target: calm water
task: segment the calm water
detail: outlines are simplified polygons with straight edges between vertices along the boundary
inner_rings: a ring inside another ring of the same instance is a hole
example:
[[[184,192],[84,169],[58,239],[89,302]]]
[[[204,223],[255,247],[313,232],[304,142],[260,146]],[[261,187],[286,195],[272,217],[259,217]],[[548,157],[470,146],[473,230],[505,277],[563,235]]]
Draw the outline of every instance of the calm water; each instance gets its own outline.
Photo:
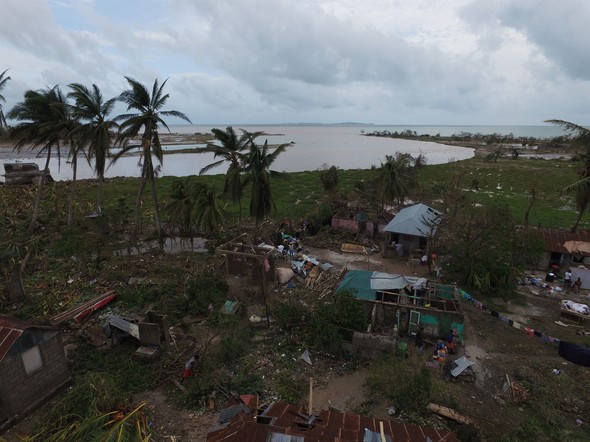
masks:
[[[500,134],[541,138],[548,138],[565,134],[560,128],[555,126],[389,126],[297,125],[245,126],[235,125],[234,129],[243,128],[251,132],[262,131],[268,134],[258,139],[261,144],[266,138],[270,144],[296,143],[279,156],[273,165],[273,170],[290,172],[321,169],[324,165],[330,166],[334,165],[342,169],[362,169],[380,165],[386,155],[392,155],[398,152],[414,155],[424,154],[428,164],[439,164],[471,158],[473,154],[473,149],[464,148],[429,142],[363,136],[361,132],[413,130],[420,134],[448,136],[465,132],[476,134]],[[209,154],[173,154],[165,155],[161,176],[183,176],[196,175],[201,168],[214,161],[213,156]],[[139,176],[140,172],[138,163],[139,157],[124,157],[107,169],[106,177],[129,176]],[[50,169],[55,180],[71,180],[71,167],[62,159],[60,166],[56,158],[51,160]],[[223,128],[225,125],[170,125],[172,132],[183,134],[210,132],[213,127]],[[92,169],[82,160],[79,165],[78,179],[93,178]],[[21,159],[20,162],[36,162],[42,168],[45,160],[41,158]],[[210,170],[211,175],[225,173],[226,165]],[[170,146],[168,150],[174,150],[177,146]],[[0,162],[11,162],[15,160],[5,160]]]

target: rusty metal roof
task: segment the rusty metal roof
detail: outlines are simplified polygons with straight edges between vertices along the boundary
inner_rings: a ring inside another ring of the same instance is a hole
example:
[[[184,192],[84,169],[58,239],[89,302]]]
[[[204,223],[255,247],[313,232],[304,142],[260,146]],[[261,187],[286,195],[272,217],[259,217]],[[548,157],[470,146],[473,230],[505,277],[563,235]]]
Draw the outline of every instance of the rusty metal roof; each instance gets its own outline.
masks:
[[[269,440],[279,440],[278,435],[286,435],[297,436],[293,440],[298,440],[302,437],[304,442],[353,442],[362,441],[366,430],[373,432],[379,432],[382,421],[385,435],[397,442],[423,442],[429,438],[432,442],[458,442],[457,436],[454,432],[385,420],[330,410],[322,410],[311,426],[301,415],[305,415],[304,406],[280,403],[273,403],[264,412],[260,420],[256,413],[248,414],[242,413],[236,416],[228,425],[210,430],[206,442],[265,442]]]
[[[25,331],[32,328],[50,330],[55,330],[55,327],[39,326],[17,319],[9,317],[4,315],[0,315],[0,360],[1,362],[14,344]]]
[[[568,231],[558,230],[538,230],[538,233],[547,243],[546,251],[550,252],[566,254],[571,253],[562,245],[567,241],[571,240],[576,241],[590,242],[590,233],[584,231],[573,233]]]

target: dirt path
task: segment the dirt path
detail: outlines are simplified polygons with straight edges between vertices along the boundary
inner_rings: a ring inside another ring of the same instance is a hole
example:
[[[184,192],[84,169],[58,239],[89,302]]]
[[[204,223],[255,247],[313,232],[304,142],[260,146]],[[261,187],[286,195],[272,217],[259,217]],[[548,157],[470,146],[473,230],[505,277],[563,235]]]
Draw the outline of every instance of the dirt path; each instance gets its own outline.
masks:
[[[340,376],[332,377],[324,387],[314,389],[313,394],[313,409],[317,411],[331,407],[346,411],[350,411],[359,407],[366,399],[364,387],[368,374],[368,369],[364,368],[354,373]]]

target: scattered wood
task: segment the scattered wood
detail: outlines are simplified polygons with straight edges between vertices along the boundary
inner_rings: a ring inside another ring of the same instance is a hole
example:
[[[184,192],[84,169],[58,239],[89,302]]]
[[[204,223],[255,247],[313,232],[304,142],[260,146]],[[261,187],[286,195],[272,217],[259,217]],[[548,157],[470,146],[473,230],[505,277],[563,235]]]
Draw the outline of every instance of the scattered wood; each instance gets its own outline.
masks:
[[[73,308],[52,317],[50,321],[52,325],[58,325],[73,319],[78,325],[93,312],[101,308],[112,301],[116,296],[115,290],[111,290],[91,300],[85,302]]]
[[[502,391],[502,395],[504,399],[508,402],[515,404],[520,404],[524,402],[527,398],[529,393],[527,389],[515,382],[511,381],[507,373],[506,376],[506,381],[503,386]]]
[[[475,424],[476,422],[472,419],[464,415],[449,407],[438,404],[433,403],[429,403],[426,408],[430,411],[440,415],[454,420],[460,423],[465,424]]]

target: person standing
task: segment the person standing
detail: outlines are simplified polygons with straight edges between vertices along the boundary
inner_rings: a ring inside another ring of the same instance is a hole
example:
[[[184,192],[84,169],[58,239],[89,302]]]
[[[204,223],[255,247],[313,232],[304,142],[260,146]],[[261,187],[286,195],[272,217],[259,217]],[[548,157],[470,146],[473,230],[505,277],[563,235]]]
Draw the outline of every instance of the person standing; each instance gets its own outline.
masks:
[[[184,384],[185,380],[194,376],[194,366],[200,357],[196,354],[190,358],[185,365],[183,372],[182,382],[180,383]]]
[[[445,339],[445,345],[448,352],[451,355],[455,354],[455,339],[456,335],[454,330],[450,329]]]
[[[581,288],[582,282],[580,277],[578,277],[575,282],[573,288],[574,293],[578,294]]]
[[[421,326],[419,326],[416,332],[415,339],[416,354],[417,356],[421,356],[422,355],[424,351],[423,332],[424,328]]]
[[[569,291],[571,287],[571,282],[572,274],[571,269],[569,269],[565,272],[564,277],[564,289],[566,294],[570,292]]]

